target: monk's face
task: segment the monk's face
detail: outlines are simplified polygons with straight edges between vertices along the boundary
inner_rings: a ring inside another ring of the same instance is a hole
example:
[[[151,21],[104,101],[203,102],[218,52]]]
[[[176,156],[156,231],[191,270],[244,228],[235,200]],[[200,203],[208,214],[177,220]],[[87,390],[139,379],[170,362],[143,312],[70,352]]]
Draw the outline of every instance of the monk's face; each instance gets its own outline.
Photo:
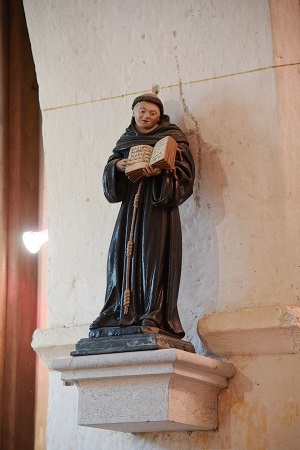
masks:
[[[158,106],[154,104],[147,102],[138,102],[134,107],[133,112],[133,116],[135,119],[136,127],[137,131],[143,133],[147,133],[155,129],[158,125],[160,117],[160,110]]]

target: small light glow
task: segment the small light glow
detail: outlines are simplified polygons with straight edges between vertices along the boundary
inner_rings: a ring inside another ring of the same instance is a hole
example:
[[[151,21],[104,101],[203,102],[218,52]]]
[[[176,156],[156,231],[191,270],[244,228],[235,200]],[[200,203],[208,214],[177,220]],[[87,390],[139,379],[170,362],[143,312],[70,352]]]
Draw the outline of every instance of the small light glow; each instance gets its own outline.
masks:
[[[48,241],[48,229],[38,232],[29,231],[24,233],[23,236],[23,241],[26,248],[29,252],[33,253],[37,253],[40,249],[44,243]]]

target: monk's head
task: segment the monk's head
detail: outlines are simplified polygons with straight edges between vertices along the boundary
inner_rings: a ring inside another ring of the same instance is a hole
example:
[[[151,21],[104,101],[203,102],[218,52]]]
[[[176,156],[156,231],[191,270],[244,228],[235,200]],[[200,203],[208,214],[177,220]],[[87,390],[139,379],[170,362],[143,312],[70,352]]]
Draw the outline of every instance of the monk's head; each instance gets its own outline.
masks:
[[[163,105],[160,99],[156,95],[152,94],[145,94],[137,97],[134,101],[132,105],[133,115],[135,122],[135,126],[137,130],[142,133],[147,133],[155,129],[158,125],[160,120],[164,113],[163,109]]]

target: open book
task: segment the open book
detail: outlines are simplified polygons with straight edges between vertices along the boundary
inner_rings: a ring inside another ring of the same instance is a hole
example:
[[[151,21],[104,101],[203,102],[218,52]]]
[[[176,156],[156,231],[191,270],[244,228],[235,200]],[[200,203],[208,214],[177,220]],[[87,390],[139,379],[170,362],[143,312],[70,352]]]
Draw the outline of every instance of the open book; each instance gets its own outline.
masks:
[[[143,177],[142,169],[149,165],[163,169],[174,169],[174,166],[177,148],[177,142],[170,136],[166,136],[157,142],[154,147],[147,145],[138,145],[131,148],[129,153],[128,160],[125,171],[125,173],[131,181],[135,182]]]

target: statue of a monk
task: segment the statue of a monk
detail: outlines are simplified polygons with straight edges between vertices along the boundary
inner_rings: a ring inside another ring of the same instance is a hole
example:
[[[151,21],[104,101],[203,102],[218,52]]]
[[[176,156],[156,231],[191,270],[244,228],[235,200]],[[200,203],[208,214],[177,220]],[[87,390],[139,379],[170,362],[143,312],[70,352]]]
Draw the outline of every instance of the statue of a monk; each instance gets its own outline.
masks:
[[[109,250],[107,268],[107,286],[104,306],[100,314],[90,326],[90,330],[106,327],[123,327],[136,325],[157,327],[181,339],[185,334],[178,314],[177,303],[182,261],[182,242],[180,218],[178,207],[191,196],[194,182],[194,165],[188,142],[183,132],[175,125],[170,122],[169,117],[165,115],[161,100],[155,94],[145,94],[136,98],[131,106],[133,110],[131,124],[117,142],[104,170],[103,183],[105,196],[110,203],[122,202],[114,230]],[[137,145],[154,145],[165,136],[171,136],[176,140],[178,147],[175,163],[175,170],[163,170],[150,165],[143,169],[143,177],[141,182],[132,183],[125,174],[130,148]],[[123,301],[126,288],[126,273],[129,273],[130,302],[126,312]],[[129,268],[128,268],[127,245],[133,231],[133,245]],[[140,195],[138,205],[134,213],[134,202],[138,189]],[[132,228],[133,214],[135,214],[134,226]]]

